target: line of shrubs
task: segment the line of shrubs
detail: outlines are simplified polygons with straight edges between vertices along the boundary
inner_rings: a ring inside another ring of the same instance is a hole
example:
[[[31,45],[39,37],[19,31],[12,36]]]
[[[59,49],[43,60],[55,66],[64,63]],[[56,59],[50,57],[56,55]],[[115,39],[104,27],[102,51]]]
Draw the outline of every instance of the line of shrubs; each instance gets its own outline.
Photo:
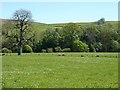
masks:
[[[62,49],[60,47],[56,47],[56,48],[53,49],[53,48],[42,49],[41,52],[45,53],[48,52],[46,53],[58,52],[70,52],[70,48],[66,48]]]
[[[60,52],[70,52],[70,48],[67,48],[61,49],[61,47],[57,47],[53,49],[53,48],[42,49],[40,52],[45,53]],[[24,53],[32,53],[33,52],[32,48],[28,45],[24,45],[26,46],[23,46],[22,51]],[[12,50],[11,50],[7,48],[2,48],[1,52],[4,53],[12,53]]]
[[[23,53],[32,53],[33,52],[32,48],[28,45],[24,45],[22,49]],[[11,50],[7,48],[2,48],[1,52],[4,53],[12,53],[12,50]]]

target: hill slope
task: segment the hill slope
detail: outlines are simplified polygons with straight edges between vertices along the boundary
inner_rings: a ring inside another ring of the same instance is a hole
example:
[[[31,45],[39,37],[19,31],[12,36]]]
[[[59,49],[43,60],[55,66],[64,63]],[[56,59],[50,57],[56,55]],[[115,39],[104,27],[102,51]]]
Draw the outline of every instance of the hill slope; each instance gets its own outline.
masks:
[[[35,31],[40,32],[45,30],[49,28],[57,28],[65,26],[67,23],[60,23],[52,24],[48,24],[36,22],[32,22],[33,27]],[[81,22],[76,24],[83,26],[89,25],[93,25],[96,23],[94,22]],[[116,21],[107,21],[105,22],[110,24],[115,28],[119,27],[118,26],[118,22]],[[4,24],[7,22],[13,21],[9,19],[0,19],[0,25],[1,23],[4,28]]]

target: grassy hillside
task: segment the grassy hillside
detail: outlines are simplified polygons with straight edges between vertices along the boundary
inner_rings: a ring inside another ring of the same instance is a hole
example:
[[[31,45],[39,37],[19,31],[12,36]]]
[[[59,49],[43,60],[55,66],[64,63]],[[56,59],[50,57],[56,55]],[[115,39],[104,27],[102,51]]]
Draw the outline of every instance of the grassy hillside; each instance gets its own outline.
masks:
[[[34,28],[34,30],[35,30],[38,37],[38,38],[42,35],[41,31],[42,32],[48,29],[49,28],[60,28],[66,25],[68,23],[60,23],[56,24],[58,23],[54,24],[43,24],[35,22],[32,23],[32,24]],[[98,25],[94,22],[81,22],[76,24],[81,25],[79,26],[84,27],[94,25]],[[114,29],[117,29],[118,27],[118,22],[116,21],[109,21],[105,22],[112,25]]]
[[[48,28],[55,28],[53,27],[57,28],[65,26],[67,23],[63,23],[53,24],[43,24],[35,22],[33,22],[33,25],[36,31],[43,31],[47,29]],[[79,25],[85,27],[83,26],[90,25],[95,25],[95,23],[93,22],[88,22],[84,23],[86,22],[82,22],[80,23],[76,23]],[[109,21],[105,22],[110,24],[115,28],[119,27],[118,26],[118,22],[116,21]]]
[[[36,22],[32,22],[32,23],[34,30],[40,32],[45,30],[49,28],[57,28],[65,26],[67,23],[60,23],[52,24],[48,24]],[[81,23],[77,23],[77,24],[82,26],[91,25],[95,25],[95,22],[79,22]],[[112,25],[114,26],[112,27],[116,27],[114,28],[118,27],[118,22],[116,21],[106,21],[106,23],[108,23]],[[2,24],[3,27],[6,22],[10,22],[12,20],[6,19],[0,19],[0,22],[3,22],[1,23],[0,24]]]
[[[48,24],[37,22],[32,22],[32,26],[34,31],[36,32],[36,36],[38,39],[42,37],[41,36],[44,34],[42,32],[50,28],[60,28],[66,25],[68,23],[60,23]],[[94,22],[80,22],[76,24],[81,25],[79,26],[84,27],[94,25],[98,25]],[[8,19],[0,19],[0,22],[3,22],[1,23],[0,24],[2,24],[2,30],[4,30],[4,26],[5,28],[4,24],[7,23],[10,25],[11,25],[12,20]],[[112,25],[114,29],[117,29],[118,27],[118,22],[116,21],[107,21],[105,22]],[[75,23],[75,22],[74,21],[74,23]],[[8,26],[8,25],[7,24],[7,26]]]

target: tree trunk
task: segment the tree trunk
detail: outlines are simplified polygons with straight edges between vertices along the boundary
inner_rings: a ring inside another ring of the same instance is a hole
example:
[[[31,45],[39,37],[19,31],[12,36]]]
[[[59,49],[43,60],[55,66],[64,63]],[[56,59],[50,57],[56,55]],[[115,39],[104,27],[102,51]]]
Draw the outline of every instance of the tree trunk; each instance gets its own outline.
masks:
[[[22,36],[23,33],[21,28],[20,33],[20,40],[18,46],[19,44],[18,48],[19,46],[18,55],[22,55],[22,42],[23,34]]]
[[[19,47],[18,55],[22,55],[22,44],[20,40]]]

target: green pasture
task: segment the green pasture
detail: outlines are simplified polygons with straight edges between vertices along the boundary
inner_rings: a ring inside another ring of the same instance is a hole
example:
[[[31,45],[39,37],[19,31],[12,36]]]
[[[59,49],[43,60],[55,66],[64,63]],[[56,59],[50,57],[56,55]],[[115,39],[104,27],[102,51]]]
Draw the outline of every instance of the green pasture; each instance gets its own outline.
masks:
[[[117,88],[118,86],[118,54],[116,53],[33,53],[29,54],[24,54],[21,56],[16,55],[18,54],[7,54],[3,56],[2,57],[2,87],[5,88]]]
[[[32,25],[34,29],[37,33],[39,33],[48,29],[49,28],[59,28],[63,27],[68,23],[61,23],[51,24],[47,24],[35,22],[33,22]],[[80,22],[76,24],[83,26],[84,27],[86,27],[86,25],[95,25],[95,22]],[[110,24],[115,28],[118,27],[118,22],[114,21],[108,21],[105,23]]]

